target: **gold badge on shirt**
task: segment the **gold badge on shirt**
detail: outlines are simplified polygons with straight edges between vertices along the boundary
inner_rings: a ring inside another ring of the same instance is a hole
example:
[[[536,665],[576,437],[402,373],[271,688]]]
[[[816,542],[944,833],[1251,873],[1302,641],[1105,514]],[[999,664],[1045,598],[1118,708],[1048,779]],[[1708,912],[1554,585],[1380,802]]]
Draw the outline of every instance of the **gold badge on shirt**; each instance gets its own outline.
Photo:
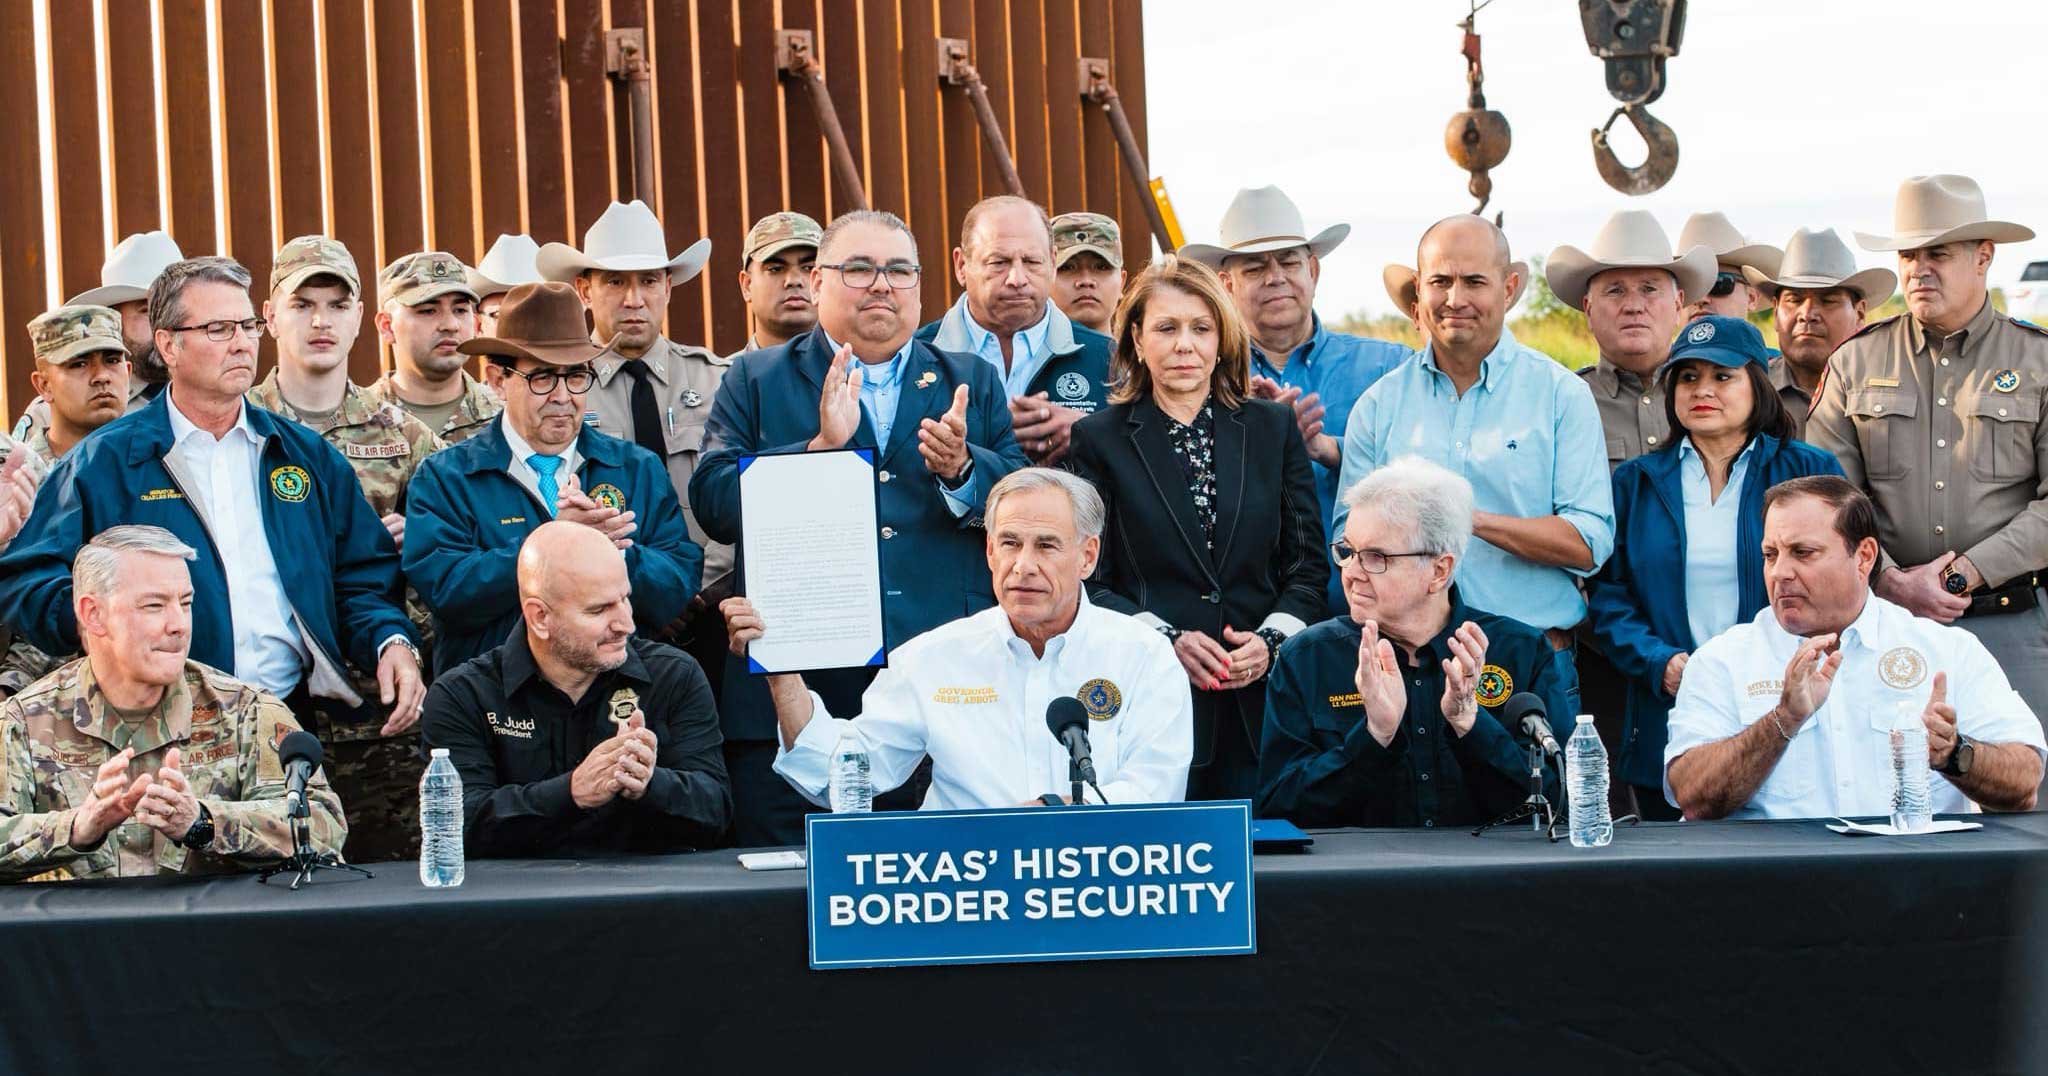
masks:
[[[1092,720],[1107,721],[1114,717],[1121,710],[1122,698],[1119,688],[1108,679],[1096,678],[1084,683],[1075,695]]]
[[[1513,692],[1513,681],[1507,671],[1498,665],[1488,664],[1483,667],[1475,685],[1475,697],[1479,704],[1489,707],[1497,706],[1506,701]]]
[[[1994,375],[1992,385],[1995,390],[2002,393],[2014,393],[2020,385],[2020,378],[2016,371],[2010,368],[2001,370]]]
[[[608,719],[621,730],[625,728],[638,708],[638,693],[632,688],[623,688],[613,693],[608,703]]]
[[[1916,687],[1926,679],[1928,669],[1926,659],[1918,650],[1907,646],[1899,646],[1886,651],[1879,659],[1878,668],[1880,679],[1887,685],[1895,689],[1904,690]]]

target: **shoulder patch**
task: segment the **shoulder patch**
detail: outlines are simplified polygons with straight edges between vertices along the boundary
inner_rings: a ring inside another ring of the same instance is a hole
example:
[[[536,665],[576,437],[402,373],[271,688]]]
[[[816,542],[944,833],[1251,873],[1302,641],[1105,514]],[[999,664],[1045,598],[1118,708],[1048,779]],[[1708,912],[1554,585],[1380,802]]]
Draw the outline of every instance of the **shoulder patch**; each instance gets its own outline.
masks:
[[[2048,336],[2048,329],[2026,320],[2012,317],[2011,321],[2016,326],[2034,333],[2044,336]]]

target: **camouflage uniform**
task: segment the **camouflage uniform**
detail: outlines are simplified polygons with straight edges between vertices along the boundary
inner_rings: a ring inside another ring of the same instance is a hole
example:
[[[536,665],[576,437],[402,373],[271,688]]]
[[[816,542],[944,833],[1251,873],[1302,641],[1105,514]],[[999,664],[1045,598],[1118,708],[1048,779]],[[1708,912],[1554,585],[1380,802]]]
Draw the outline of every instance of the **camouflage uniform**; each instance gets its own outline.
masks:
[[[155,716],[133,725],[125,724],[96,687],[88,658],[68,663],[0,707],[0,879],[56,879],[218,873],[279,861],[293,851],[285,804],[286,782],[273,745],[299,726],[278,699],[191,660]],[[208,848],[192,851],[132,819],[114,828],[97,847],[82,850],[69,843],[75,808],[87,801],[99,766],[127,747],[135,751],[130,774],[157,773],[172,746],[181,750],[180,766],[193,793],[211,815],[216,833]],[[309,788],[309,838],[316,851],[339,852],[347,833],[340,802],[318,771]]]
[[[816,249],[822,241],[822,228],[814,219],[804,214],[790,211],[780,211],[763,217],[754,223],[745,236],[742,252],[742,267],[750,267],[757,261],[793,247],[807,246]],[[724,357],[727,365],[749,351],[758,350],[760,346],[751,334],[745,347]]]
[[[1070,212],[1051,218],[1055,267],[1063,265],[1079,252],[1094,252],[1114,268],[1123,268],[1119,226],[1115,220],[1102,214],[1087,212]]]
[[[352,862],[372,862],[416,856],[419,841],[417,783],[421,768],[417,730],[386,739],[379,732],[384,721],[375,674],[351,667],[349,671],[356,692],[369,702],[352,710],[337,700],[313,698],[310,712],[300,716],[327,748],[326,771],[348,807],[350,828],[347,855]],[[396,403],[375,403],[367,391],[350,383],[335,413],[316,425],[283,397],[276,369],[245,395],[248,402],[315,430],[347,460],[377,515],[402,514],[406,487],[420,463],[446,444]],[[302,236],[287,243],[276,255],[271,275],[273,298],[323,273],[338,277],[356,294],[360,286],[353,258],[341,242],[324,236]],[[432,646],[431,615],[410,586],[406,588],[405,607],[426,655]]]
[[[119,314],[110,308],[83,304],[61,306],[36,317],[27,326],[36,360],[59,364],[95,351],[111,351],[126,355]],[[0,698],[11,696],[51,672],[72,656],[54,657],[0,627]],[[25,414],[23,424],[27,428],[19,437],[19,447],[29,453],[26,463],[39,480],[59,458],[48,441],[48,422],[30,425]],[[11,447],[0,437],[0,462],[4,462]]]
[[[378,275],[379,304],[399,303],[407,306],[450,294],[463,294],[474,300],[478,298],[469,281],[469,270],[452,255],[430,251],[403,256],[384,268]],[[502,410],[502,403],[489,388],[466,372],[462,372],[463,393],[455,410],[441,430],[432,431],[447,444],[456,444],[475,434]],[[364,390],[373,404],[405,406],[389,372]]]

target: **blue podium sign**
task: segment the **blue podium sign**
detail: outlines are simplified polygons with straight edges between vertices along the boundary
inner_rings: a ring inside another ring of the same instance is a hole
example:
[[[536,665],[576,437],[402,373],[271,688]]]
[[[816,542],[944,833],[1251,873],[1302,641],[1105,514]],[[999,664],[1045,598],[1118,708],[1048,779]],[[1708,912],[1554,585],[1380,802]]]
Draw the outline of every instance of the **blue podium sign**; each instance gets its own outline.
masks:
[[[1256,953],[1250,802],[1243,800],[1147,805],[810,815],[806,821],[811,968],[826,968],[1243,954]]]

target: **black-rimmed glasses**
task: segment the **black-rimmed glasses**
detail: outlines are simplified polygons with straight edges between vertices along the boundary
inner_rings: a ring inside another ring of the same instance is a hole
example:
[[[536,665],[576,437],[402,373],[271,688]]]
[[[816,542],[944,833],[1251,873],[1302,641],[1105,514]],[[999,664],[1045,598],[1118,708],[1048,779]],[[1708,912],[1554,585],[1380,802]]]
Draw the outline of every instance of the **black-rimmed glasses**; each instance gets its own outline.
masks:
[[[915,264],[895,263],[880,267],[864,262],[818,264],[815,268],[835,270],[839,272],[842,282],[849,287],[860,290],[871,288],[878,278],[885,279],[891,289],[900,290],[917,285],[921,272],[921,266]]]
[[[217,342],[224,342],[232,339],[237,329],[241,330],[253,340],[261,340],[266,326],[262,318],[253,318],[242,320],[218,320],[197,324],[167,327],[172,332],[203,331],[208,339]]]
[[[571,368],[565,371],[551,367],[528,374],[508,365],[501,364],[504,370],[525,380],[530,392],[537,396],[549,396],[559,384],[566,383],[570,393],[576,395],[586,394],[593,386],[596,378],[594,370],[587,366]]]
[[[1425,557],[1434,555],[1425,551],[1390,553],[1367,549],[1354,549],[1344,542],[1340,541],[1330,544],[1328,548],[1333,559],[1340,567],[1355,560],[1360,568],[1368,574],[1385,574],[1393,559],[1405,557]]]

